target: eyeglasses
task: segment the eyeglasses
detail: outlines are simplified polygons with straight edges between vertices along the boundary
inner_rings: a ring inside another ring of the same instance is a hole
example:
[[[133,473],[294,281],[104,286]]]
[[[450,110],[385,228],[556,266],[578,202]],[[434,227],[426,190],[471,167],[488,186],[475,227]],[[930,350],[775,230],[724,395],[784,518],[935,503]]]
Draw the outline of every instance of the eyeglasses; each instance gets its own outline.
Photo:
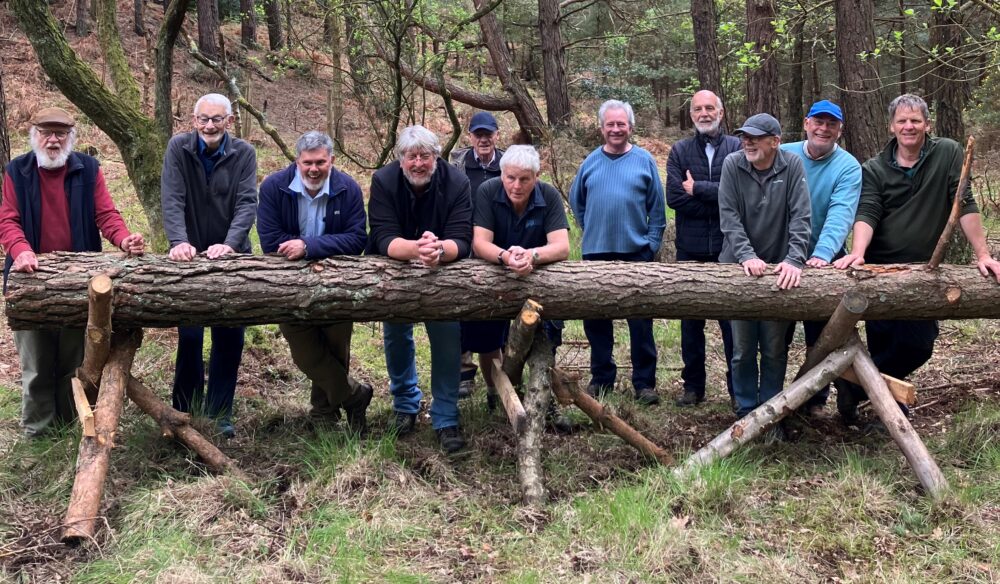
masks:
[[[753,136],[745,133],[740,136],[740,140],[745,143],[755,143],[762,140],[769,138],[774,138],[775,136],[771,135]]]
[[[54,136],[59,140],[63,140],[69,135],[70,131],[60,130],[52,130],[38,128],[39,135],[44,138],[47,139]]]
[[[227,116],[216,116],[212,117],[202,116],[196,116],[196,122],[201,126],[206,126],[210,122],[217,126],[222,124],[227,118]]]
[[[435,154],[431,153],[424,152],[422,153],[406,153],[403,158],[405,162],[413,162],[418,160],[421,162],[429,162],[435,158]]]

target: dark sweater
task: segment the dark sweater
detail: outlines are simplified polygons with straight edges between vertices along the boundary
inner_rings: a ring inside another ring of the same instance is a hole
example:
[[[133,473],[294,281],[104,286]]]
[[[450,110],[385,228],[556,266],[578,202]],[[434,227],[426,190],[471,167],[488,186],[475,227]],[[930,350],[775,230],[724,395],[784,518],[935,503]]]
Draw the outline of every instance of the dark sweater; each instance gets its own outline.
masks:
[[[451,239],[457,243],[459,259],[470,255],[472,232],[472,207],[469,180],[466,176],[442,159],[438,158],[432,179],[426,190],[418,196],[414,195],[397,159],[379,170],[372,177],[369,201],[369,240],[366,254],[387,255],[389,244],[395,239],[418,240],[424,231],[431,231],[441,240]]]
[[[895,164],[896,138],[892,138],[881,153],[867,161],[862,167],[862,189],[856,220],[865,222],[874,229],[873,238],[864,256],[867,263],[900,263],[923,262],[929,259],[948,219],[954,195],[958,187],[963,159],[963,150],[957,142],[946,138],[927,137],[923,154],[909,175]],[[970,187],[963,194],[960,215],[979,212]]]

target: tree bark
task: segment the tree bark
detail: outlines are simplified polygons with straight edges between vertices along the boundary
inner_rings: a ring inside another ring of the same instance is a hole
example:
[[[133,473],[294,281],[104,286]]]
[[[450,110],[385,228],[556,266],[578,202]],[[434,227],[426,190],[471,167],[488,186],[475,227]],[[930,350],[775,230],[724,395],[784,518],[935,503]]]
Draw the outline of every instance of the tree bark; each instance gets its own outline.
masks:
[[[164,15],[162,23],[157,35],[157,42],[155,51],[156,67],[157,73],[155,87],[155,120],[160,133],[164,138],[164,145],[173,133],[173,119],[172,108],[174,101],[172,94],[173,53],[174,47],[182,26],[190,0],[164,0]]]
[[[342,22],[339,9],[334,2],[328,2],[326,6],[326,13],[324,21],[324,41],[329,48],[332,64],[330,85],[327,92],[327,134],[334,138],[335,144],[341,144],[343,139],[341,128],[344,101],[343,76],[341,67],[342,45]]]
[[[793,46],[792,53],[792,61],[789,65],[789,83],[786,106],[786,111],[783,117],[783,133],[788,141],[796,141],[802,139],[804,113],[803,108],[804,45],[802,37],[804,32],[805,15],[797,12],[791,34]]]
[[[97,0],[98,14],[98,36],[107,67],[114,87],[119,96],[131,106],[141,110],[141,94],[139,86],[132,73],[130,65],[121,42],[121,36],[117,21],[117,3],[113,0]]]
[[[172,262],[160,255],[123,258],[122,254],[56,252],[39,256],[40,268],[36,273],[10,273],[5,310],[12,329],[47,327],[85,326],[88,279],[101,272],[115,280],[114,327],[236,326],[309,320],[318,325],[340,321],[492,320],[515,317],[528,297],[542,304],[550,319],[621,318],[659,318],[819,320],[829,318],[847,290],[857,290],[868,298],[867,319],[943,319],[1000,318],[1000,284],[982,277],[974,267],[943,265],[932,271],[924,265],[869,265],[852,270],[805,269],[800,288],[778,291],[773,274],[759,278],[747,277],[738,265],[566,261],[541,267],[525,278],[481,260],[466,260],[434,269],[381,257],[345,256],[312,262],[286,260],[282,257],[237,255],[210,261],[202,256],[189,263]]]
[[[198,46],[200,51],[209,58],[213,60],[219,60],[219,49],[217,38],[220,28],[217,0],[197,0],[198,26]]]
[[[696,63],[700,89],[712,90],[725,104],[726,100],[718,55],[718,46],[716,32],[718,28],[715,0],[691,0],[691,7]]]
[[[527,422],[525,429],[518,442],[517,456],[519,473],[522,487],[524,505],[539,507],[544,505],[547,495],[544,485],[544,472],[542,460],[542,442],[545,424],[545,417],[551,401],[550,379],[554,362],[553,347],[543,332],[537,329],[528,359],[529,376],[524,399]]]
[[[841,88],[841,102],[844,112],[844,133],[846,149],[862,163],[878,153],[884,140],[886,123],[882,110],[883,100],[881,96],[877,62],[873,57],[863,60],[859,55],[868,54],[875,50],[874,16],[874,0],[839,0],[835,2],[836,16],[836,57]]]
[[[134,20],[134,24],[133,31],[139,36],[145,37],[146,33],[144,17],[145,0],[134,0],[133,12]]]
[[[965,140],[965,127],[963,117],[963,112],[971,95],[969,79],[969,75],[966,71],[967,60],[963,55],[964,37],[967,33],[962,17],[961,0],[959,0],[954,8],[935,11],[930,34],[930,45],[938,51],[933,59],[931,79],[935,87],[928,101],[933,103],[935,135],[950,138],[961,143]]]
[[[776,117],[780,116],[778,100],[778,68],[772,45],[776,38],[773,22],[776,18],[774,0],[746,0],[747,30],[746,41],[754,44],[754,49],[761,59],[759,66],[749,69],[747,73],[747,100],[744,114],[748,116],[761,112],[769,113]]]
[[[274,51],[282,49],[285,46],[282,33],[282,23],[280,6],[277,0],[264,0],[264,5],[266,17],[268,34],[269,46],[270,50]]]
[[[542,305],[528,298],[519,314],[513,321],[504,351],[503,370],[514,385],[520,385],[523,377],[523,368],[529,353],[533,345],[536,332],[541,323]]]
[[[104,274],[98,274],[90,280],[88,288],[88,318],[86,330],[84,358],[75,376],[82,381],[84,389],[90,402],[95,403],[103,369],[110,353],[112,334],[112,297],[113,289],[111,279]]]
[[[256,40],[257,30],[257,26],[256,13],[254,5],[254,0],[240,0],[241,36],[241,44],[247,49],[255,49],[259,47]]]
[[[524,407],[511,380],[504,371],[499,359],[492,359],[489,365],[489,371],[483,371],[484,377],[492,382],[492,386],[496,389],[502,405],[516,436],[521,437],[527,424],[527,415]]]
[[[565,54],[560,26],[561,22],[559,0],[538,0],[538,24],[542,55],[544,76],[544,88],[548,121],[551,127],[564,126],[569,123],[572,114],[565,68]]]
[[[2,56],[0,59],[0,180],[4,180],[3,179],[7,164],[11,161],[11,150],[7,120],[7,107],[6,96],[4,86],[4,69]]]
[[[79,37],[87,37],[90,33],[90,4],[89,0],[77,0],[76,9],[76,35]]]

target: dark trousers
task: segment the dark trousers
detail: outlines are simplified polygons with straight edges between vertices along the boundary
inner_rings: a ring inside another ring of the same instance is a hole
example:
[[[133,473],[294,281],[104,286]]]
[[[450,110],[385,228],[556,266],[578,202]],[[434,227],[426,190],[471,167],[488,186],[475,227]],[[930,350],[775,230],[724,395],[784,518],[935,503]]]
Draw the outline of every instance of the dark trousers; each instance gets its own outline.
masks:
[[[868,344],[868,349],[874,363],[881,373],[900,379],[904,379],[929,360],[933,353],[934,344],[939,332],[938,322],[934,321],[884,321],[866,321],[866,333]],[[837,391],[848,391],[854,403],[866,400],[867,396],[861,386],[841,380],[836,381]],[[901,404],[901,408],[906,412],[906,407]]]
[[[814,346],[828,321],[804,321],[802,322],[807,350]],[[829,384],[807,400],[803,407],[823,407],[827,403],[830,391]],[[793,342],[795,329],[795,323],[792,323],[788,331],[786,339],[786,343],[789,347]]]
[[[182,412],[189,412],[203,402],[203,412],[211,418],[231,418],[238,372],[244,344],[244,328],[211,327],[212,344],[210,353],[207,396],[203,398],[205,383],[203,352],[204,327],[179,327],[177,355],[172,400],[174,408]]]
[[[637,391],[646,388],[656,388],[655,380],[657,353],[653,335],[653,319],[627,319],[630,335],[630,351],[632,367],[632,386]],[[617,375],[617,366],[613,357],[614,338],[613,329],[613,320],[584,320],[584,329],[591,348],[591,384],[601,386],[614,386]],[[611,253],[584,254],[583,261],[652,261],[653,253],[646,248],[638,252],[625,254]]]
[[[684,319],[681,323],[681,343],[683,366],[681,375],[685,392],[690,391],[704,399],[706,384],[706,375],[705,366],[706,358],[704,320]],[[722,337],[726,363],[726,384],[729,395],[733,396],[732,375],[733,341],[730,323],[726,319],[718,321]],[[718,263],[718,254],[695,254],[677,248],[677,261],[693,261],[709,263]]]

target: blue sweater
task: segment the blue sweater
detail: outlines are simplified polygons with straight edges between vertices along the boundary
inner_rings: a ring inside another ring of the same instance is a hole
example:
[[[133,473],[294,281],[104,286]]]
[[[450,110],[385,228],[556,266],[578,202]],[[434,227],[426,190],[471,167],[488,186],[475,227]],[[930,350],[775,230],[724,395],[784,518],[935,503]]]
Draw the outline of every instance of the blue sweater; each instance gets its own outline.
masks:
[[[301,238],[298,210],[300,195],[287,188],[295,176],[296,168],[294,163],[284,169],[268,176],[260,186],[257,226],[263,253],[275,253],[282,242],[300,238],[306,243],[307,259],[325,258],[334,255],[360,255],[366,247],[366,217],[361,189],[351,177],[335,169],[331,169],[329,194],[324,222],[324,233],[316,237]]]
[[[571,188],[570,199],[575,218],[583,233],[582,254],[607,253],[635,253],[648,247],[654,255],[659,249],[666,223],[664,194],[655,159],[644,149],[633,145],[629,152],[613,160],[603,153],[603,147],[594,150],[581,165]]]
[[[804,153],[805,141],[780,145],[781,149],[795,154],[801,159],[806,173],[810,196],[812,229],[809,247],[811,256],[830,262],[844,247],[846,238],[854,220],[858,206],[862,182],[862,171],[859,162],[850,154],[839,146],[828,156],[820,160],[813,160]]]

